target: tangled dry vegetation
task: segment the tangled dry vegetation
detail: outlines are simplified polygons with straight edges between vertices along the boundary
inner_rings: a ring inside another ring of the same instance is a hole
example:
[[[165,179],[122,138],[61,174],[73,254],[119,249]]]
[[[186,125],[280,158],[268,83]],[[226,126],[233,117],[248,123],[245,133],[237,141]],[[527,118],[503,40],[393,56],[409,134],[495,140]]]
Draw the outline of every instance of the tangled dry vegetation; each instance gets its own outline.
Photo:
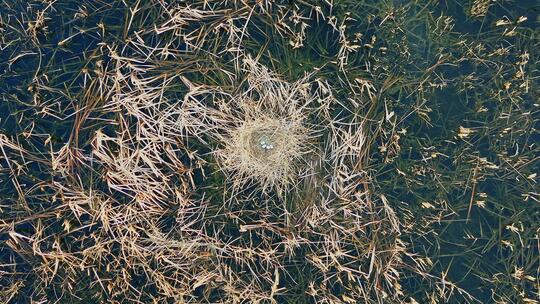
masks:
[[[3,303],[437,303],[444,301],[481,302],[481,293],[448,274],[452,265],[440,251],[438,235],[445,235],[443,224],[468,219],[484,208],[488,190],[481,188],[496,160],[462,150],[456,152],[460,159],[443,163],[436,169],[433,161],[449,157],[422,139],[417,150],[405,149],[413,140],[406,131],[421,133],[424,126],[433,127],[444,113],[431,114],[430,100],[438,100],[438,92],[451,85],[463,93],[492,72],[517,76],[510,82],[503,82],[501,91],[488,93],[511,106],[500,123],[513,111],[527,136],[538,136],[534,117],[539,111],[530,101],[537,70],[526,65],[537,56],[524,39],[519,63],[499,64],[493,58],[515,51],[498,47],[498,43],[479,45],[456,34],[444,40],[453,30],[453,19],[442,14],[420,18],[425,12],[415,3],[394,6],[391,2],[307,1],[153,1],[92,2],[73,3],[13,1],[1,15],[2,66],[5,70],[0,141],[0,172],[2,199],[0,206],[0,299]],[[491,290],[494,301],[535,301],[539,255],[530,229],[513,226],[521,243],[515,272],[491,277],[475,274],[492,285],[511,277],[517,281]],[[512,170],[496,174],[499,179],[516,178],[515,171],[531,185],[521,185],[529,203],[540,198],[533,190],[536,174],[519,169],[538,162],[537,146],[531,138],[521,159],[504,158]],[[460,142],[470,150],[482,126],[455,126],[450,150]],[[465,61],[488,72],[454,76],[448,69]],[[438,196],[455,191],[467,193],[465,205],[453,205]],[[519,23],[508,20],[503,37],[521,37]],[[428,35],[440,48],[415,48],[422,35]],[[428,32],[412,27],[407,18],[419,18],[430,27]],[[412,192],[423,187],[439,189],[434,197]],[[466,166],[444,177],[436,172],[460,165]],[[455,46],[455,53],[445,53],[444,44]],[[538,217],[537,205],[533,205],[531,223]],[[487,112],[487,105],[477,105],[477,113]],[[469,238],[484,239],[471,230]],[[316,56],[304,55],[311,47]],[[15,13],[25,6],[25,15]]]
[[[310,109],[317,100],[321,100],[320,96],[309,92],[311,85],[307,79],[302,79],[293,84],[285,82],[249,57],[243,60],[241,73],[246,73],[245,87],[236,88],[237,93],[224,91],[217,87],[210,90],[203,90],[185,80],[192,89],[182,104],[182,109],[186,116],[184,124],[192,128],[196,126],[197,132],[185,132],[203,142],[205,136],[218,143],[219,147],[214,154],[220,165],[220,169],[227,176],[225,181],[232,184],[232,197],[248,188],[252,182],[257,183],[262,193],[274,188],[276,195],[285,194],[288,185],[297,182],[300,169],[308,167],[305,161],[310,153],[314,153],[312,146],[315,141],[309,115],[316,109]]]

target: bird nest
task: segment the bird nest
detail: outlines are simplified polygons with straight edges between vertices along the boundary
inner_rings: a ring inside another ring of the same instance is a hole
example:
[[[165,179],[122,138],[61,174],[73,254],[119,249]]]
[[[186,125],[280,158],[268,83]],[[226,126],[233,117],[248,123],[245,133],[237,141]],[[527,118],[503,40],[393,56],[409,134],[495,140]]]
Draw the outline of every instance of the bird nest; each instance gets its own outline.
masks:
[[[306,153],[309,140],[309,134],[299,121],[266,117],[260,117],[253,120],[247,120],[231,131],[229,135],[224,140],[224,148],[220,154],[225,168],[229,171],[233,171],[236,176],[235,180],[249,179],[258,181],[265,188],[275,187],[281,188],[294,179],[301,157]]]

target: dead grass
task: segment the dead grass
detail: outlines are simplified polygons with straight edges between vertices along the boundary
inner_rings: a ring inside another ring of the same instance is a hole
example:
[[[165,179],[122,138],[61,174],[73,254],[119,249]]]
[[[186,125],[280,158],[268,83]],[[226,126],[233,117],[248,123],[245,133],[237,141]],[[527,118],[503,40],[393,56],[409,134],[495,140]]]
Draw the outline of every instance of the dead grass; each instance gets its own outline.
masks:
[[[38,62],[32,84],[27,90],[32,102],[15,102],[22,110],[10,110],[23,130],[2,130],[0,137],[0,174],[6,202],[0,205],[0,254],[0,301],[7,303],[35,302],[182,303],[417,303],[415,298],[436,303],[457,297],[467,302],[479,301],[467,289],[448,278],[446,272],[434,273],[435,261],[413,250],[415,237],[431,233],[414,229],[428,229],[443,217],[418,219],[411,206],[380,190],[374,165],[390,165],[403,154],[401,145],[408,131],[400,126],[413,114],[429,126],[428,90],[446,86],[437,73],[445,58],[421,71],[413,82],[384,64],[386,51],[411,56],[408,45],[397,45],[395,50],[379,47],[375,34],[368,38],[351,30],[356,19],[350,13],[340,14],[331,1],[285,5],[274,1],[191,1],[189,5],[156,0],[119,4],[124,18],[110,28],[101,22],[95,37],[103,38],[84,55],[86,61],[69,83],[54,84]],[[285,55],[310,47],[310,28],[320,23],[330,29],[325,34],[336,54],[308,72],[296,73],[297,65],[274,58],[269,46],[280,47]],[[44,9],[35,10],[25,30],[16,33],[29,39],[31,47],[41,49],[57,2],[51,1]],[[467,222],[474,204],[481,206],[478,181],[491,162],[478,156],[472,176]],[[400,10],[385,12],[378,24],[396,22],[390,37],[404,31],[399,23]],[[419,101],[404,113],[395,113],[391,107],[397,94],[403,101],[412,96]],[[460,125],[455,140],[470,140],[480,131]],[[92,10],[82,7],[74,11],[78,20],[92,18]],[[483,17],[488,10],[475,1],[470,14]],[[425,151],[424,163],[441,156],[428,147]],[[535,279],[516,267],[514,279]],[[364,70],[357,69],[360,54],[366,54]],[[47,121],[54,122],[60,131],[47,131]],[[408,184],[416,181],[398,169],[395,176],[405,176]],[[58,48],[68,47],[72,40],[63,38]],[[431,173],[422,167],[413,174],[425,176]],[[113,9],[107,3],[100,3],[101,10]],[[13,55],[10,65],[22,59]],[[436,208],[426,201],[422,208]],[[415,289],[411,282],[425,286]]]

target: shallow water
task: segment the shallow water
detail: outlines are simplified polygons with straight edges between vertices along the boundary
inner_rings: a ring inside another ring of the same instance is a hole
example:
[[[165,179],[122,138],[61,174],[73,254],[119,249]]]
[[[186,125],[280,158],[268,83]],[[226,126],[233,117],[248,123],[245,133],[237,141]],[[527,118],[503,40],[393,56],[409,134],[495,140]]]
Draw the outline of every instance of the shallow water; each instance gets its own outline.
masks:
[[[236,95],[247,85],[227,72],[236,69],[236,46],[223,38],[239,39],[242,50],[291,83],[310,72],[318,82],[327,84],[338,102],[309,114],[310,123],[319,131],[316,144],[322,150],[332,147],[330,127],[317,125],[325,114],[346,125],[361,120],[367,140],[362,166],[372,185],[369,191],[377,201],[383,195],[404,224],[400,235],[412,254],[430,258],[424,269],[432,276],[443,277],[471,295],[449,294],[450,303],[505,301],[511,303],[538,300],[539,251],[537,229],[540,218],[538,183],[540,124],[538,104],[540,5],[532,1],[494,1],[484,16],[471,16],[472,1],[335,1],[331,7],[327,1],[276,1],[274,15],[254,8],[248,24],[240,17],[226,24],[236,26],[240,35],[220,36],[203,50],[193,46],[198,37],[182,38],[173,32],[157,35],[159,26],[170,22],[160,3],[83,1],[53,2],[8,0],[0,4],[0,134],[31,151],[25,155],[0,140],[0,199],[0,264],[18,264],[13,272],[31,273],[20,280],[27,282],[13,303],[25,303],[32,294],[32,271],[39,262],[8,245],[8,226],[29,237],[36,231],[37,219],[43,216],[52,235],[62,235],[63,226],[52,215],[55,209],[53,185],[80,181],[127,203],[130,197],[110,189],[109,180],[99,179],[104,169],[98,163],[69,169],[82,178],[71,179],[49,171],[50,151],[58,151],[68,142],[89,158],[95,151],[96,130],[113,137],[123,132],[141,132],[129,124],[136,119],[107,105],[108,92],[99,91],[97,78],[129,71],[127,66],[116,68],[119,58],[136,58],[132,65],[143,70],[139,74],[174,79],[162,94],[163,100],[179,102],[162,106],[180,107],[188,91],[186,82],[173,78],[179,75],[195,83],[214,86]],[[208,212],[216,212],[215,220],[223,221],[224,240],[231,243],[243,239],[240,223],[258,222],[263,213],[255,202],[230,207],[230,214],[246,214],[244,219],[232,219],[222,215],[225,177],[212,161],[212,151],[219,143],[188,138],[181,146],[201,153],[201,162],[188,153],[176,156],[187,166],[208,162],[194,170],[190,188],[194,198],[208,200]],[[304,273],[309,267],[303,247],[297,251],[298,261],[287,265],[291,277],[282,277],[278,285],[292,291],[276,297],[279,303],[311,303],[316,300],[306,297],[308,281],[318,279]],[[409,297],[428,301],[424,280],[403,270],[402,290]],[[208,25],[208,32],[217,35],[228,30],[210,27],[216,19],[197,20],[183,25],[194,33]],[[82,302],[107,298],[96,288],[91,293],[79,290]],[[273,149],[272,136],[263,135],[256,138],[264,154]],[[172,210],[160,219],[163,230],[174,226],[178,217]],[[347,291],[338,283],[328,288],[341,298]],[[147,283],[140,273],[133,278],[135,289]],[[216,6],[243,11],[230,2],[215,2]],[[55,282],[46,294],[57,294],[62,282]],[[199,1],[186,1],[202,10],[211,8]],[[262,236],[250,236],[251,243],[264,243]],[[150,106],[141,113],[151,117],[155,109]],[[84,243],[73,240],[76,250],[84,250]],[[82,233],[93,231],[81,219]],[[184,9],[186,0],[170,3]],[[197,288],[195,298],[202,299],[204,292]],[[204,101],[216,108],[219,100]],[[22,207],[23,191],[29,208]],[[308,29],[299,37],[303,21]],[[0,279],[7,287],[11,278]],[[36,194],[39,187],[46,187],[42,194]],[[43,11],[43,23],[36,22]],[[124,85],[136,87],[135,80]],[[169,145],[183,140],[174,138]],[[355,46],[344,51],[345,44]],[[361,255],[356,247],[351,253]],[[284,196],[305,190],[294,190]],[[171,183],[181,183],[174,177]]]

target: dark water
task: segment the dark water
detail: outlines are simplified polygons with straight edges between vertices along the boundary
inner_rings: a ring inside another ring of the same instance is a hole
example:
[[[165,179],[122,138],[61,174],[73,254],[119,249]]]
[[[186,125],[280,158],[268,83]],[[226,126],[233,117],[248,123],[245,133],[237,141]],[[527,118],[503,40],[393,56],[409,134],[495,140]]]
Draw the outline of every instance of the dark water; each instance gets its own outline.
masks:
[[[539,203],[525,197],[538,192],[538,184],[527,177],[539,170],[538,77],[540,6],[536,1],[495,1],[484,17],[470,16],[470,1],[386,1],[382,4],[377,1],[335,1],[333,13],[339,17],[348,12],[357,20],[351,23],[347,33],[362,33],[364,41],[377,37],[371,48],[365,47],[349,56],[348,72],[351,77],[370,78],[379,89],[390,75],[400,81],[379,96],[400,120],[397,126],[380,124],[385,128],[407,131],[399,140],[400,148],[391,162],[386,162],[387,155],[373,153],[369,166],[370,174],[374,176],[376,194],[385,193],[398,211],[405,203],[416,217],[413,232],[406,236],[413,252],[430,257],[434,264],[429,273],[445,276],[483,303],[494,303],[493,297],[515,303],[523,301],[515,290],[516,285],[530,298],[536,297],[534,284],[526,281],[518,282],[512,275],[518,267],[536,278],[539,265],[536,229],[540,220]],[[11,138],[21,138],[23,132],[50,134],[53,147],[60,147],[72,137],[73,119],[56,119],[42,113],[57,110],[63,117],[72,117],[84,93],[84,72],[111,64],[108,47],[122,47],[135,31],[147,28],[153,24],[152,4],[144,3],[140,7],[151,12],[125,29],[130,13],[122,1],[60,1],[49,13],[46,2],[4,0],[0,9],[0,132]],[[330,63],[339,51],[339,35],[326,23],[311,20],[304,48],[297,50],[284,50],[282,40],[271,28],[254,29],[248,49],[255,53],[263,44],[272,56],[260,59],[293,80],[316,67],[324,66],[317,75],[340,88],[339,67]],[[530,57],[524,71],[529,83],[529,90],[519,89],[520,82],[513,77],[518,70],[515,64],[525,52]],[[94,130],[103,129],[113,134],[114,127],[98,124],[84,129],[79,136],[79,145],[83,151],[90,148],[89,142]],[[48,11],[46,22],[34,38],[28,35],[28,21],[41,11]],[[15,189],[7,177],[0,181],[1,199],[15,201]],[[24,181],[30,185],[37,180],[54,179],[39,165],[29,166],[33,178]],[[405,288],[414,298],[424,291],[418,278],[405,278]],[[49,150],[42,140],[31,139],[24,144],[36,154]],[[453,28],[438,32],[435,19],[441,16],[452,17]],[[496,20],[508,20],[517,27],[517,35],[504,36],[503,28],[511,30],[514,26],[495,26]],[[458,135],[460,127],[473,128],[474,134],[462,140]],[[380,105],[368,119],[381,120],[385,109]],[[374,152],[387,139],[377,134],[372,143]],[[486,200],[486,207],[473,206],[469,215],[469,203]],[[507,229],[509,225],[524,226],[519,234]],[[350,92],[337,90],[336,96],[345,100]],[[465,297],[457,295],[450,302],[463,304]],[[488,54],[507,48],[509,53],[501,56]],[[435,204],[435,209],[422,208],[423,201]],[[387,19],[386,7],[395,13],[395,19]],[[424,82],[433,82],[433,87],[423,86],[421,93],[417,88]],[[19,231],[32,231],[30,224],[23,224]],[[342,109],[335,109],[336,117],[348,114]],[[0,256],[7,256],[8,249],[2,244]],[[511,82],[511,89],[501,90],[506,82]],[[482,158],[494,165],[480,165]],[[0,234],[0,242],[6,242],[5,234]],[[515,23],[520,17],[526,17],[525,22]],[[403,221],[412,220],[402,213]],[[405,173],[406,177],[396,174],[397,170]],[[487,200],[478,196],[485,192]],[[477,46],[479,51],[467,52]],[[435,151],[437,156],[427,159]]]

